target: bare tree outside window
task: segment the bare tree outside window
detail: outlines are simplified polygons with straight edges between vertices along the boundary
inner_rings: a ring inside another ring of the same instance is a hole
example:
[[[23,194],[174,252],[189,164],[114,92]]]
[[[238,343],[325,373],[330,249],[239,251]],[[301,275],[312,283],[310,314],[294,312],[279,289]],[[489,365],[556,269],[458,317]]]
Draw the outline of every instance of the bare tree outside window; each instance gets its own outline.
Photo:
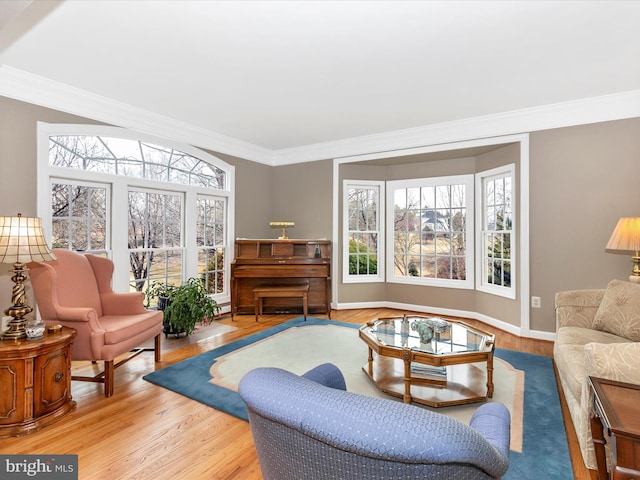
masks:
[[[49,157],[51,165],[96,172],[113,174],[186,185],[195,185],[217,189],[224,189],[226,181],[225,172],[191,155],[178,150],[135,140],[98,136],[51,136],[50,141],[50,150]]]
[[[214,165],[186,152],[144,141],[112,136],[88,135],[49,135],[49,164],[52,168],[51,201],[52,242],[54,247],[109,255],[111,250],[111,216],[127,220],[127,243],[130,267],[129,278],[131,290],[147,292],[154,281],[181,285],[185,271],[184,216],[186,188],[175,188],[176,184],[212,190],[226,189],[227,173]],[[202,233],[196,235],[203,241],[198,252],[199,270],[208,284],[209,293],[224,293],[225,252],[229,248],[225,239],[226,232],[227,204],[226,197],[219,197],[208,205]],[[147,187],[129,186],[118,191],[127,195],[126,200],[119,200],[118,205],[126,205],[127,211],[112,211],[111,190],[117,176],[142,180],[126,184],[151,185]],[[81,177],[83,181],[67,181],[59,172],[59,168],[89,173],[70,177]],[[158,181],[172,185],[171,190],[183,190],[178,193],[158,190]],[[105,179],[103,185],[95,182],[96,174]],[[123,239],[113,239],[120,245]],[[199,229],[200,224],[191,227]]]
[[[347,187],[348,214],[349,258],[349,275],[378,275],[378,237],[380,228],[379,223],[379,210],[380,192],[377,186],[358,186]]]
[[[466,184],[453,184],[449,185],[422,186],[394,189],[394,275],[401,276],[461,280],[466,280]]]
[[[224,291],[224,258],[225,244],[226,204],[225,200],[220,198],[200,196],[197,201],[198,214],[197,227],[198,265],[199,272],[203,279],[207,292],[214,294]]]
[[[420,200],[416,189],[397,189],[394,193],[394,274],[401,276],[418,276],[419,269],[416,265],[416,257],[412,253],[419,249],[420,241],[421,220],[419,211]]]
[[[129,191],[129,224],[128,243],[133,287],[138,291],[145,291],[153,281],[179,284],[182,277],[181,249],[182,245],[182,196],[173,194]]]
[[[483,233],[483,251],[484,259],[483,264],[484,282],[492,285],[511,288],[511,241],[513,225],[513,208],[512,201],[513,193],[511,176],[507,173],[484,179],[484,209],[485,215]]]
[[[92,187],[67,183],[54,183],[51,188],[52,214],[52,248],[66,248],[78,251],[85,251],[103,255],[107,249],[107,191],[106,187]]]

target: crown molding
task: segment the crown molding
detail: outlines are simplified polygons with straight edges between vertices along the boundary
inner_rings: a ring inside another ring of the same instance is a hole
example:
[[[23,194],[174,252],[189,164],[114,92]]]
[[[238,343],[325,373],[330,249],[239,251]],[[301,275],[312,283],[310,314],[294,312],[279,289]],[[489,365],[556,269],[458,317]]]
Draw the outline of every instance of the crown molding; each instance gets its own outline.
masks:
[[[272,166],[276,166],[390,151],[529,132],[636,117],[640,117],[640,90],[607,95],[437,124],[285,149],[272,150],[204,129],[141,109],[4,65],[0,65],[0,95],[57,110],[187,143],[205,149]]]
[[[273,154],[271,150],[221,134],[204,129],[138,108],[80,89],[57,82],[5,65],[0,65],[0,95],[41,106],[107,123],[116,126],[123,127],[190,144],[202,148],[274,166]]]
[[[626,92],[489,115],[366,136],[287,149],[275,150],[274,155],[276,164],[281,165],[306,162],[315,160],[337,158],[392,151],[509,135],[608,121],[640,117],[640,90]]]

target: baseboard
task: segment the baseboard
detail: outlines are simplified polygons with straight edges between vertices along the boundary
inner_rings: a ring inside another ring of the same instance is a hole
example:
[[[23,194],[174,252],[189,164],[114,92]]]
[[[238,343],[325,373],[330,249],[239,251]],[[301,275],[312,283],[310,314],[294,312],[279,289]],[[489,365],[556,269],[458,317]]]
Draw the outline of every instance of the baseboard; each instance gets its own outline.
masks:
[[[332,308],[336,310],[349,309],[384,308],[388,308],[440,315],[444,315],[469,318],[480,321],[486,324],[520,337],[525,337],[521,328],[498,319],[477,312],[418,305],[393,302],[365,302],[343,303],[332,304]],[[549,332],[529,330],[525,338],[530,338],[555,342],[555,332]]]

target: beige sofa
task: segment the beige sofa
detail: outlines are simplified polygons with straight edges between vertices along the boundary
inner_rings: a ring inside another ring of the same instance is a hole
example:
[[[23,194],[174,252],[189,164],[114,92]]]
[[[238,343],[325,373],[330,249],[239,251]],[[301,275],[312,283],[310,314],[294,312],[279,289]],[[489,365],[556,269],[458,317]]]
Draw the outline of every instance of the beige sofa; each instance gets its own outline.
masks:
[[[640,284],[614,280],[605,289],[579,290],[560,292],[556,294],[556,338],[554,348],[554,359],[586,466],[590,469],[596,469],[596,464],[589,421],[593,397],[588,385],[587,376],[593,376],[640,384],[640,318]]]

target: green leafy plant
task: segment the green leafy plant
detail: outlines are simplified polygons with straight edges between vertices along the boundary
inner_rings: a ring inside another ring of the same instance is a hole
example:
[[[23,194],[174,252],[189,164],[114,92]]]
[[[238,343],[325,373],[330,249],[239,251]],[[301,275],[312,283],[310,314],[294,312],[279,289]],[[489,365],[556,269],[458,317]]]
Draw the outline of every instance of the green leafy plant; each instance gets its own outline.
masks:
[[[220,308],[215,300],[209,296],[203,283],[202,279],[193,277],[188,279],[185,283],[175,288],[170,294],[167,307],[164,311],[165,321],[170,324],[174,332],[190,334],[195,330],[197,324],[201,323],[208,324],[213,320],[219,312]]]
[[[151,286],[147,292],[147,306],[151,305],[151,298],[158,298],[158,309],[165,310],[168,303],[169,299],[178,287],[172,284],[161,282],[154,282]]]
[[[369,248],[361,242],[351,239],[349,242],[349,275],[373,275],[377,274],[377,258],[375,250]]]
[[[164,334],[191,334],[199,323],[207,325],[219,314],[220,308],[215,300],[209,296],[203,282],[204,279],[191,277],[183,284],[179,286],[162,282],[153,282],[147,293],[147,299],[158,298],[158,308],[164,311]]]

